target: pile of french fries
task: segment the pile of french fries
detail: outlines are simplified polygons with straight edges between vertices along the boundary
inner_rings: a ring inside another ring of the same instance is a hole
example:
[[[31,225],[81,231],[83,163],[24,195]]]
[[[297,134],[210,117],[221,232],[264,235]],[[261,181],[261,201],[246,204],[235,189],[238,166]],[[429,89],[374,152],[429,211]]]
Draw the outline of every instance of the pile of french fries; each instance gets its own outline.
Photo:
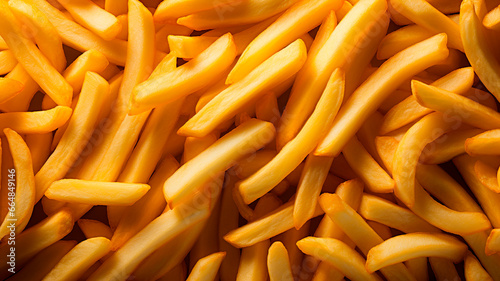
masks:
[[[8,0],[0,0],[0,136],[1,143],[0,234],[0,280],[152,280],[227,281],[416,280],[500,280],[500,113],[497,108],[500,95],[500,0]]]

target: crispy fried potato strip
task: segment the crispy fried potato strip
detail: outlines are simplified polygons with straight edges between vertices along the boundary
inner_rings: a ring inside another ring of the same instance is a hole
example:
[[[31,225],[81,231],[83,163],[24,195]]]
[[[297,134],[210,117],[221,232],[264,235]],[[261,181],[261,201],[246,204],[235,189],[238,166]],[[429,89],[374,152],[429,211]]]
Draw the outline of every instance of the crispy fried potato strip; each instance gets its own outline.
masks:
[[[218,272],[220,266],[226,255],[226,252],[219,252],[210,255],[199,260],[198,260],[196,264],[191,271],[191,272],[186,281],[210,281],[214,280]]]

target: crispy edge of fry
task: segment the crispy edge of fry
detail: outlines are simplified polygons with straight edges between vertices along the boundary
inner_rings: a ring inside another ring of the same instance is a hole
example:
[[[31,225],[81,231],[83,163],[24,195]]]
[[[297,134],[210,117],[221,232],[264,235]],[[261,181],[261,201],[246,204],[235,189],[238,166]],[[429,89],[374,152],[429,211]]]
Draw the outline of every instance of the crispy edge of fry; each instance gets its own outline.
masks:
[[[481,264],[474,255],[469,251],[467,251],[464,262],[464,268],[465,276],[466,280],[475,281],[483,280],[488,281],[493,281],[493,279],[489,274],[482,266]]]
[[[214,253],[201,259],[197,261],[196,265],[193,268],[186,281],[212,281],[216,276],[219,270],[219,268],[226,255],[226,252],[217,252],[219,253]]]
[[[96,237],[104,237],[110,240],[113,235],[113,232],[109,226],[99,221],[90,219],[78,219],[77,223],[79,227],[82,231],[87,239],[93,238]]]
[[[488,188],[496,193],[500,193],[500,188],[498,180],[497,175],[498,170],[495,169],[486,163],[480,160],[479,160],[474,164],[474,169],[476,176],[482,184]]]
[[[472,156],[485,155],[499,155],[500,151],[497,151],[497,146],[500,141],[500,130],[496,129],[478,134],[467,139],[465,143],[465,150],[468,154]]]
[[[493,229],[490,233],[488,237],[486,242],[485,253],[488,255],[492,255],[497,253],[500,252],[500,229]]]

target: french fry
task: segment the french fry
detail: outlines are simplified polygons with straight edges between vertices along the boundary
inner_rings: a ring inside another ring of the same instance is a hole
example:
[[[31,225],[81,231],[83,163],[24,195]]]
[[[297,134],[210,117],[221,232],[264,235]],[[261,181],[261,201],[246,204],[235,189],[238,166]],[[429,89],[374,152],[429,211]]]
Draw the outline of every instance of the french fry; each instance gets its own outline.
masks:
[[[2,22],[1,23],[0,34],[9,46],[17,60],[40,86],[58,105],[68,106],[71,104],[72,94],[72,89],[62,76],[52,65],[49,61],[40,51],[33,42],[26,38],[22,33],[18,19],[14,16],[7,4],[4,1],[0,6]]]
[[[293,216],[295,228],[300,229],[312,216],[317,205],[317,201],[320,193],[329,171],[331,165],[334,159],[330,157],[318,157],[313,155],[309,155],[306,160],[306,163],[302,172],[299,184],[297,188],[296,199],[295,199]]]
[[[460,277],[454,264],[450,260],[442,258],[434,257],[429,257],[429,262],[431,266],[433,272],[437,280],[443,281],[448,280],[460,280]]]
[[[186,96],[208,85],[218,77],[233,61],[236,55],[236,51],[232,35],[228,34],[222,36],[208,48],[188,63],[172,71],[151,78],[135,87],[132,94],[132,98],[129,106],[130,114],[138,114],[161,104],[173,101]],[[169,80],[169,84],[164,82]]]
[[[378,47],[377,55],[377,59],[381,60],[388,59],[399,52],[419,42],[429,38],[437,34],[437,33],[429,30],[421,26],[413,24],[413,25],[404,26],[386,35]]]
[[[500,84],[499,84],[496,76],[500,67],[500,65],[489,45],[485,29],[475,11],[478,5],[475,1],[467,0],[462,3],[460,11],[460,32],[464,45],[465,53],[471,64],[478,76],[485,85],[498,100],[500,97]]]
[[[485,27],[489,29],[495,30],[499,30],[500,28],[500,9],[497,5],[497,7],[487,13],[484,17],[482,22]]]
[[[468,251],[465,257],[464,262],[464,266],[465,276],[466,280],[494,280],[482,266],[481,264],[473,254],[469,251]]]
[[[414,95],[411,95],[404,100],[396,105],[387,112],[384,118],[380,131],[381,134],[387,134],[387,133],[402,127],[432,112],[432,109],[421,106]],[[474,72],[471,67],[458,69],[437,80],[430,85],[459,94],[465,94],[472,87],[474,80]]]
[[[160,22],[165,21],[169,19],[175,19],[192,14],[203,11],[214,9],[224,9],[224,6],[229,6],[233,5],[238,2],[234,0],[224,0],[216,2],[209,2],[197,0],[182,1],[176,0],[169,0],[167,1],[162,1],[158,6],[155,12],[154,17],[155,21]]]
[[[68,179],[61,179],[63,180],[54,181],[45,192],[44,195],[51,199],[73,203],[100,205],[107,205],[128,206],[132,205],[142,197],[150,188],[150,186],[145,184],[120,183],[116,182],[103,182]]]
[[[20,82],[19,81],[8,78],[2,78],[4,77],[0,78],[0,104],[8,101],[20,93],[23,89],[24,85]]]
[[[187,270],[185,263],[186,262],[181,262],[180,264],[176,266],[171,270],[164,276],[157,280],[166,281],[182,281],[186,280]]]
[[[31,101],[36,92],[39,90],[39,86],[24,69],[20,64],[17,64],[11,72],[4,77],[15,80],[23,84],[23,89],[16,95],[10,99],[0,105],[0,109],[5,112],[20,112],[27,111],[29,107]]]
[[[425,257],[421,257],[419,258],[411,259],[405,262],[405,264],[410,272],[414,275],[417,280],[423,280],[421,281],[427,280],[429,279],[428,272],[428,259]],[[390,236],[384,239],[385,240],[389,239],[393,235],[391,234]]]
[[[460,130],[453,131],[446,134],[437,139],[433,142],[429,143],[424,149],[420,157],[420,161],[425,164],[442,164],[467,151],[467,139],[471,138],[483,132],[483,130],[477,129],[458,129]]]
[[[370,249],[367,255],[366,268],[368,272],[372,272],[393,264],[407,260],[420,257],[430,257],[428,256],[447,258],[457,263],[463,259],[467,250],[467,245],[450,235],[439,233],[430,233],[420,232],[416,233],[405,234],[393,237]]]
[[[254,23],[267,19],[287,9],[299,0],[288,0],[277,2],[267,0],[265,1],[258,1],[252,0],[250,1],[229,3],[204,11],[197,12],[184,17],[179,18],[177,21],[178,24],[183,25],[195,30],[204,30],[216,28],[242,25]],[[223,17],[220,16],[222,13]]]
[[[84,274],[86,270],[90,268],[97,261],[108,253],[110,249],[110,242],[107,238],[101,237],[96,237],[85,240],[81,242],[68,252],[50,272],[45,276],[43,280],[72,280],[77,279]]]
[[[18,63],[16,58],[11,50],[1,50],[0,53],[0,75],[3,75],[8,73],[11,72]]]
[[[103,71],[109,64],[108,60],[103,54],[98,51],[92,49],[85,52],[81,55],[72,63],[64,70],[63,75],[64,77],[72,87],[75,94],[79,94],[85,79],[86,72],[90,71],[92,72],[99,73]]]
[[[327,84],[330,76],[336,68],[343,67],[348,59],[351,52],[358,43],[362,41],[367,34],[370,27],[385,13],[387,6],[386,1],[380,1],[363,1],[347,16],[345,21],[343,21],[336,27],[328,38],[322,45],[320,50],[311,54],[298,74],[278,128],[277,147],[280,149],[297,135],[309,116],[314,110],[315,106]]]
[[[108,94],[109,86],[105,80],[97,74],[91,72],[87,72],[82,91],[80,95],[79,101],[71,118],[65,132],[54,151],[37,173],[35,178],[37,189],[36,201],[40,200],[43,195],[52,182],[63,178],[85,147],[93,131],[96,126],[98,114],[103,106],[104,98]],[[58,106],[53,110],[48,111],[58,110]]]
[[[379,193],[392,193],[395,187],[395,182],[379,165],[355,136],[344,147],[342,152],[348,164],[364,182],[366,186],[366,188],[372,192]]]
[[[277,241],[272,244],[269,248],[267,259],[267,264],[269,275],[270,281],[275,281],[284,280],[289,281],[293,280],[292,270],[290,264],[288,253],[286,248],[281,242]]]
[[[75,21],[96,34],[103,39],[108,41],[116,38],[122,27],[120,23],[114,15],[101,8],[93,2],[89,0],[78,1],[78,4],[71,0],[57,0],[72,16]]]
[[[105,0],[105,10],[117,16],[124,14],[127,14],[128,9],[126,0]]]
[[[333,72],[327,86],[316,108],[311,116],[295,139],[288,143],[278,154],[274,159],[250,177],[240,182],[238,187],[246,203],[251,203],[269,191],[280,182],[303,161],[306,156],[313,151],[323,133],[323,128],[329,126],[333,121],[337,113],[343,98],[344,82],[344,74],[339,68]],[[277,173],[276,167],[280,166],[279,173]]]
[[[486,242],[485,253],[488,255],[497,254],[499,251],[500,253],[500,230],[498,229],[493,229],[490,233]]]
[[[26,24],[32,35],[40,50],[47,58],[58,72],[61,72],[66,66],[66,57],[63,50],[62,41],[56,30],[47,17],[47,16],[35,7],[29,5],[22,1],[12,0],[14,1],[9,1],[9,6],[13,14],[20,19],[22,23]]]
[[[298,39],[265,61],[242,80],[233,84],[220,93],[209,102],[178,131],[179,134],[200,137],[205,135],[213,130],[224,121],[234,116],[246,105],[254,101],[265,92],[279,85],[295,74],[302,66],[306,58],[306,51],[305,46],[302,40]],[[268,73],[265,77],[260,74],[264,72]],[[286,63],[280,63],[286,58]]]
[[[9,279],[14,281],[33,280],[42,280],[62,258],[65,255],[77,244],[76,241],[66,241],[62,240],[56,242],[50,246],[41,251],[26,264],[22,269]]]
[[[37,173],[46,161],[51,153],[51,146],[53,135],[52,133],[46,133],[44,134],[31,134],[25,136],[26,143],[29,147],[32,159],[33,165],[33,170],[35,174]]]
[[[109,239],[113,236],[113,232],[109,226],[101,222],[96,220],[86,219],[80,219],[76,222],[84,234],[87,239],[98,237],[103,237]]]
[[[344,1],[344,2],[341,8],[337,11],[335,13],[338,20],[340,22],[353,7],[353,3],[352,5],[349,1]]]
[[[320,24],[322,19],[332,10],[338,10],[343,1],[335,0],[324,0],[319,2],[300,1],[291,7],[280,16],[277,20],[261,33],[249,44],[228,76],[225,84],[232,84],[243,79],[246,76],[254,69],[275,53],[296,39],[302,34],[312,29],[316,26]]]
[[[334,265],[338,269],[347,277],[352,280],[382,280],[375,274],[368,273],[364,267],[365,259],[357,252],[346,245],[346,244],[339,240],[330,238],[325,238],[307,237],[298,242],[297,245],[304,253],[326,261]]]
[[[500,193],[500,188],[497,177],[497,170],[492,167],[486,163],[480,160],[479,160],[475,163],[474,168],[474,170],[477,178],[483,185],[496,193]]]
[[[227,254],[223,252],[218,252],[220,253],[215,253],[208,256],[199,260],[198,261],[192,270],[186,281],[210,281],[214,280],[218,272],[220,266],[226,255]]]
[[[378,245],[384,241],[366,222],[355,210],[348,205],[336,194],[323,194],[320,198],[320,204],[323,209],[324,207],[325,212],[359,248],[363,253],[366,256],[370,249]],[[399,279],[408,280],[415,280],[415,278],[401,262],[382,269],[380,270],[388,280],[395,280]]]
[[[326,137],[321,141],[315,151],[315,155],[325,155],[334,156],[338,155],[345,144],[352,137],[362,124],[376,109],[381,103],[401,82],[413,76],[421,70],[437,63],[448,55],[448,51],[445,46],[446,40],[446,35],[442,34],[437,35],[408,48],[389,59],[370,76],[351,96],[340,110],[338,115]],[[419,57],[413,56],[410,58],[409,54],[419,54]],[[405,64],[400,62],[405,60]]]
[[[500,130],[495,129],[478,134],[466,140],[465,145],[465,150],[468,154],[472,156],[483,155],[500,155],[500,151],[498,151],[496,143],[500,140]]]
[[[6,43],[2,37],[0,37],[0,50],[4,50],[8,49],[8,47]]]
[[[298,241],[308,236],[310,231],[311,222],[307,221],[303,226],[298,229],[293,228],[285,232],[279,236],[279,239],[283,244],[287,250],[292,271],[292,276],[298,276],[298,271],[301,267],[304,255],[296,245]]]

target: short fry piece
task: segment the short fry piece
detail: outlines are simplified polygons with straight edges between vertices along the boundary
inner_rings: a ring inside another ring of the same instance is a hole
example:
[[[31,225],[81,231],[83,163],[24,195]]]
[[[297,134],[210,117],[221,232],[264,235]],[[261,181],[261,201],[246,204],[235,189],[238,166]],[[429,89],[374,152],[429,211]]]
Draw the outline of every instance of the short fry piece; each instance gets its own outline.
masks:
[[[109,239],[113,236],[113,232],[109,226],[101,222],[96,220],[86,219],[80,219],[77,221],[78,225],[84,234],[87,239],[93,238],[96,237],[103,237]]]
[[[497,6],[497,7],[487,13],[484,17],[482,22],[485,27],[489,29],[498,30],[500,30],[500,6]]]
[[[77,245],[62,258],[59,262],[47,275],[43,280],[76,280],[82,276],[85,272],[88,269],[96,262],[110,251],[110,243],[109,239],[102,237],[96,237],[85,240]]]
[[[381,280],[377,275],[367,272],[364,266],[365,260],[360,254],[340,240],[329,238],[307,237],[297,242],[297,245],[305,254],[314,256],[314,257],[328,262],[333,265],[351,280],[368,280],[377,281]]]
[[[469,251],[468,251],[465,257],[464,264],[465,277],[467,281],[477,281],[481,280],[488,281],[493,281],[493,279],[473,254]]]
[[[369,272],[373,272],[389,265],[415,258],[422,257],[440,257],[449,259],[457,263],[463,259],[467,250],[467,245],[450,235],[439,233],[422,233],[415,233],[405,234],[393,237],[370,249],[367,256],[366,268]]]
[[[487,131],[470,138],[466,140],[465,145],[465,150],[468,154],[472,156],[483,155],[500,155],[500,148],[499,150],[500,142],[500,129],[493,130]]]
[[[72,87],[75,94],[79,94],[81,89],[84,82],[85,76],[88,71],[99,73],[105,69],[109,64],[108,60],[103,54],[96,50],[92,49],[85,52],[76,58],[75,61],[64,70],[63,75],[64,77]]]
[[[287,250],[281,242],[277,241],[272,244],[269,249],[267,259],[267,263],[269,274],[270,281],[292,281],[293,277]]]
[[[488,188],[496,193],[500,193],[500,188],[497,176],[497,170],[492,167],[486,163],[482,161],[478,160],[474,166],[474,169],[476,176],[482,184]]]
[[[487,255],[490,255],[495,254],[500,252],[500,229],[493,229],[490,233],[486,242],[486,246],[485,251]]]
[[[96,205],[105,205],[128,206],[132,205],[144,195],[150,188],[150,186],[145,184],[120,183],[116,182],[103,182],[69,179],[64,179],[53,182],[44,194],[46,196],[51,199],[73,203],[89,204]]]
[[[219,252],[210,255],[201,259],[197,261],[186,281],[213,281],[217,275],[221,262],[225,258],[226,254],[225,252]]]

